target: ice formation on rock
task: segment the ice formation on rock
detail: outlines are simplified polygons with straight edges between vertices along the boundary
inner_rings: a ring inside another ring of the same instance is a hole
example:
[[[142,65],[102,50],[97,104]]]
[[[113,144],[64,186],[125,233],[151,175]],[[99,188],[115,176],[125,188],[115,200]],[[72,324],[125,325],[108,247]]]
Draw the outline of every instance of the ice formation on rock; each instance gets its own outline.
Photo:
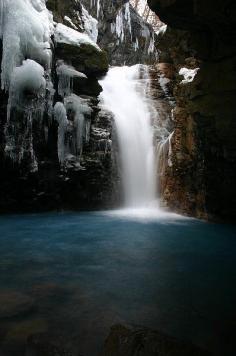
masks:
[[[79,97],[74,94],[69,95],[64,98],[64,103],[58,101],[54,107],[54,116],[58,124],[58,158],[61,165],[65,165],[69,161],[73,160],[77,164],[78,168],[81,168],[80,163],[80,159],[83,149],[83,143],[88,143],[90,136],[90,117],[92,109],[90,108],[88,100]]]
[[[84,44],[92,45],[100,52],[100,48],[96,45],[97,35],[97,21],[87,13],[86,8],[82,8],[82,19],[86,33],[79,33],[75,25],[69,17],[64,18],[73,29],[60,23],[54,24],[52,14],[46,9],[46,0],[0,0],[0,38],[2,42],[1,87],[9,92],[8,110],[7,121],[5,127],[5,138],[6,142],[5,151],[13,160],[19,162],[23,159],[31,160],[32,170],[38,169],[33,147],[33,120],[41,122],[45,112],[48,118],[53,114],[58,123],[58,153],[59,161],[63,162],[67,153],[80,154],[82,150],[82,143],[89,139],[90,120],[86,118],[92,111],[84,100],[72,94],[74,77],[87,77],[84,75],[62,61],[57,61],[56,71],[58,78],[58,94],[64,99],[64,103],[57,102],[53,109],[53,99],[55,91],[51,79],[51,62],[52,58],[51,43],[51,38],[53,34],[56,44],[61,42],[77,46]],[[74,151],[65,139],[68,132],[76,131],[76,142]],[[74,113],[72,121],[67,119],[67,110]]]
[[[197,73],[200,68],[190,69],[184,67],[179,70],[179,75],[181,75],[185,78],[180,82],[183,84],[189,83],[193,81]]]
[[[60,23],[57,23],[54,35],[55,37],[55,41],[58,43],[64,43],[79,46],[83,44],[88,44],[93,46],[99,51],[101,51],[99,47],[96,44],[87,34],[79,32],[64,25]]]
[[[28,59],[22,62],[24,63],[21,66],[15,67],[11,76],[11,81],[9,93],[8,112],[8,119],[10,117],[10,113],[11,107],[16,107],[21,104],[25,96],[30,95],[31,99],[33,95],[34,101],[30,100],[33,103],[41,98],[43,100],[45,95],[46,81],[44,75],[44,68],[39,64],[32,60]]]
[[[2,41],[3,48],[1,70],[2,68],[1,79],[1,85],[2,89],[9,89],[11,81],[11,76],[15,67],[20,65],[25,58],[29,58],[34,60],[41,64],[46,68],[50,68],[51,61],[50,38],[53,27],[52,14],[46,9],[45,0],[0,0],[0,34]]]
[[[67,96],[71,94],[73,90],[73,78],[78,77],[83,78],[87,78],[87,76],[83,73],[76,71],[72,66],[66,65],[63,61],[59,60],[57,62],[57,66],[56,70],[58,77],[58,94],[62,96],[63,97]]]
[[[78,30],[78,28],[68,16],[64,16],[64,20],[68,22],[71,26],[73,29]]]
[[[156,32],[157,35],[162,35],[166,32],[167,28],[167,26],[168,25],[164,24],[163,25],[159,27],[159,28]]]
[[[65,159],[66,153],[68,153],[68,147],[67,143],[65,141],[65,135],[67,131],[67,129],[69,125],[69,121],[67,120],[67,116],[66,109],[63,103],[59,102],[57,102],[54,107],[54,116],[56,120],[58,123],[58,143],[57,141],[58,147],[58,158],[60,163],[63,163]]]
[[[45,108],[45,97],[51,100],[53,93],[53,89],[50,77],[51,57],[50,40],[53,29],[53,21],[51,13],[46,9],[45,0],[18,0],[17,2],[12,0],[0,0],[0,37],[2,41],[1,85],[2,90],[9,91],[8,110],[7,121],[5,127],[5,152],[13,161],[18,162],[25,158],[31,163],[31,170],[37,170],[37,164],[33,148],[33,135],[32,130],[33,120],[41,119]],[[48,103],[48,109],[50,109],[50,103]]]
[[[100,7],[100,0],[97,0],[97,19],[99,17]]]
[[[135,52],[136,51],[139,49],[139,42],[137,37],[136,36],[136,40],[133,44]]]
[[[88,104],[88,100],[86,99],[81,98],[74,94],[71,94],[71,95],[65,98],[64,101],[67,112],[69,111],[73,118],[74,125],[76,133],[76,155],[79,156],[81,155],[83,147],[83,141],[87,143],[89,139],[90,125],[90,115],[92,110]]]
[[[130,34],[131,39],[132,41],[132,28],[131,23],[130,6],[129,2],[127,2],[120,8],[117,14],[115,24],[111,24],[111,31],[112,33],[116,33],[117,37],[119,38],[121,42],[123,42],[125,37],[125,31],[127,27]]]
[[[131,41],[132,39],[132,31],[131,20],[130,9],[130,5],[128,1],[124,6],[125,8],[125,16],[124,14],[125,19],[127,22],[129,30],[131,37]]]
[[[153,31],[152,36],[150,36],[150,40],[148,50],[148,54],[154,53],[155,49],[155,42],[154,33]]]
[[[87,34],[91,39],[92,41],[96,43],[97,42],[98,32],[98,21],[90,15],[83,5],[82,6],[82,19],[84,23],[84,29]]]
[[[118,13],[116,17],[116,22],[115,27],[116,33],[118,37],[122,42],[124,39],[124,31],[123,14],[123,9],[121,8]]]

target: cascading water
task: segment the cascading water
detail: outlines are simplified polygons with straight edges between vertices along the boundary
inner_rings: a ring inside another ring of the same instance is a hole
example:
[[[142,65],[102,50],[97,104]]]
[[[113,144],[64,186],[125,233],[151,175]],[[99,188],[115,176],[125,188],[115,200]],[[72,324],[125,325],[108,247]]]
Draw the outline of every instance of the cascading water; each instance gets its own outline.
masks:
[[[110,69],[106,77],[100,83],[103,89],[103,91],[100,96],[101,103],[105,108],[113,113],[116,125],[121,158],[123,186],[124,186],[124,198],[126,207],[139,208],[149,207],[156,199],[156,174],[154,154],[153,135],[153,129],[151,123],[151,111],[148,99],[146,95],[148,79],[146,66],[138,65],[130,67],[114,67]]]

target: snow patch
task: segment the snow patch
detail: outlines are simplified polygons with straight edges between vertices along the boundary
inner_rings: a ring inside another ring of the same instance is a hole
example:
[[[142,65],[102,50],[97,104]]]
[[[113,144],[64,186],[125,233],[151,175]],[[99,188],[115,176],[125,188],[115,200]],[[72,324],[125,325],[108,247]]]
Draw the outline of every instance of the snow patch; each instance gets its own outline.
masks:
[[[181,75],[185,78],[180,82],[183,84],[189,83],[193,81],[196,75],[200,68],[190,69],[184,67],[179,70],[179,75]]]
[[[64,25],[60,23],[58,23],[55,30],[55,41],[58,43],[63,43],[70,44],[75,46],[79,46],[82,44],[87,44],[91,45],[97,49],[98,51],[102,51],[101,50],[96,44],[87,34],[79,32]]]

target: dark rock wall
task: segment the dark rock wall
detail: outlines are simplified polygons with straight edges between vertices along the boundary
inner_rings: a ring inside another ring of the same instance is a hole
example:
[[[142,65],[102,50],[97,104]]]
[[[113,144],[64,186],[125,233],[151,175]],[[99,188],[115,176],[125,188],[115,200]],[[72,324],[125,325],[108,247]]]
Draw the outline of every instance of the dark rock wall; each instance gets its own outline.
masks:
[[[163,191],[166,200],[171,208],[194,216],[226,220],[234,220],[236,213],[236,190],[235,186],[236,174],[236,147],[235,143],[236,129],[235,113],[236,81],[236,35],[236,3],[231,0],[223,1],[157,0],[149,0],[149,5],[169,27],[159,44],[161,50],[160,61],[165,62],[174,68],[175,74],[173,81],[174,88],[173,92],[176,102],[176,107],[174,111],[174,120],[175,132],[172,140],[173,152],[173,166],[167,170],[165,184]],[[183,78],[178,75],[178,71],[182,67],[192,68],[201,67],[193,82],[184,85],[180,83]]]
[[[118,12],[121,11],[123,18],[123,25],[124,37],[123,41],[116,33],[115,30],[111,31],[111,26],[115,27],[117,12],[117,7],[116,1],[112,2],[109,0],[104,0],[100,2],[102,4],[99,17],[98,16],[99,28],[98,44],[107,51],[109,60],[111,65],[131,65],[139,63],[146,64],[152,64],[156,62],[158,56],[156,48],[154,46],[153,39],[155,35],[151,26],[145,22],[129,4],[130,22],[130,28],[126,18],[125,17],[125,4],[118,8]],[[108,10],[111,3],[116,5],[111,8]],[[114,8],[116,12],[116,16],[114,16]],[[125,1],[126,5],[127,1]]]

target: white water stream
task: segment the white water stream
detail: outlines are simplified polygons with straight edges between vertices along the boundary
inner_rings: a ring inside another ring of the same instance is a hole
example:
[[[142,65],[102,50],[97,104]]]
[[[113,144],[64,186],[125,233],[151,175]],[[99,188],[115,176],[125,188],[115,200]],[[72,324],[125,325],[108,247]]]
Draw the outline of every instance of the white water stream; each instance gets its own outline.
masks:
[[[103,89],[100,99],[103,106],[114,114],[115,122],[117,129],[121,159],[124,193],[125,207],[139,208],[149,207],[156,199],[156,173],[154,156],[153,135],[153,130],[151,124],[151,117],[149,105],[146,94],[148,82],[146,66],[136,65],[131,67],[114,67],[110,69],[106,77],[100,83]]]

